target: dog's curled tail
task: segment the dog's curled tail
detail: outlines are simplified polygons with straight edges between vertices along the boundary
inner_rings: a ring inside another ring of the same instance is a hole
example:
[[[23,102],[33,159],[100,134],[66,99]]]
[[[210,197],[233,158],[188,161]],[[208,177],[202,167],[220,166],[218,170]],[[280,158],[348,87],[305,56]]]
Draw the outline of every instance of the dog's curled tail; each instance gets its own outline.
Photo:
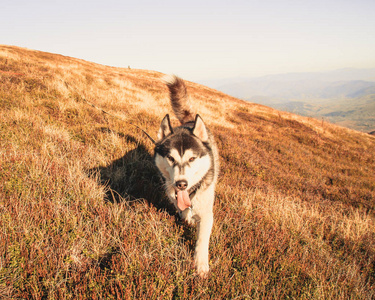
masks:
[[[170,95],[171,104],[174,112],[176,116],[182,125],[188,122],[194,121],[196,114],[193,109],[188,97],[184,81],[180,78],[174,75],[164,76],[163,80],[169,89]]]

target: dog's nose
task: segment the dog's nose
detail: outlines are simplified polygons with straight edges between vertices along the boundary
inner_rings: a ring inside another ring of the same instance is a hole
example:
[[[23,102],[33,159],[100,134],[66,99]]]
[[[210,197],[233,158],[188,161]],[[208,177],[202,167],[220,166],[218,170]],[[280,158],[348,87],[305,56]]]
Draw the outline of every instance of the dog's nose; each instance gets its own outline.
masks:
[[[187,188],[188,184],[189,183],[185,180],[180,180],[176,182],[176,187],[180,190],[185,190]]]

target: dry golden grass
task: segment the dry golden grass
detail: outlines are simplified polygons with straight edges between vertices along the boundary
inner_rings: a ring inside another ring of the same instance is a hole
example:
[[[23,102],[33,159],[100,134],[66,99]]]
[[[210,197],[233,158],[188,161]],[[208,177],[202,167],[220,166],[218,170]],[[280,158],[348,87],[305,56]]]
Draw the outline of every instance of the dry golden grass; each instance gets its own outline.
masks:
[[[282,299],[287,298],[310,299],[373,299],[375,278],[375,137],[313,119],[277,111],[267,107],[238,100],[211,89],[189,82],[188,90],[198,111],[214,132],[219,146],[222,167],[214,210],[215,220],[210,246],[211,272],[207,280],[195,276],[192,256],[195,240],[195,229],[188,227],[179,220],[163,193],[161,179],[152,161],[153,146],[140,131],[126,122],[132,122],[144,128],[154,137],[164,113],[171,113],[167,90],[160,80],[163,74],[151,71],[107,67],[64,56],[0,45],[0,299]],[[126,121],[121,121],[104,114],[88,105],[85,99]]]

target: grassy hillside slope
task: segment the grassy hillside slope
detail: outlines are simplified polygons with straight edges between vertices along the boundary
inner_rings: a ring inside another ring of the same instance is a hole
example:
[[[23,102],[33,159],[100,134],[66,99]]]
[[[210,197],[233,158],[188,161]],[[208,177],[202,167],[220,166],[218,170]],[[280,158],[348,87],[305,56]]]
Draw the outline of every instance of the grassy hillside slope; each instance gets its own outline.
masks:
[[[170,110],[167,90],[160,81],[161,74],[156,72],[108,67],[68,57],[7,46],[0,47],[0,298],[17,299],[269,299],[285,298],[314,299],[373,299],[375,295],[375,137],[312,119],[279,112],[270,108],[238,100],[216,91],[193,83],[186,84],[198,110],[217,138],[222,166],[214,209],[215,221],[210,246],[210,277],[202,280],[195,275],[192,257],[196,232],[181,222],[172,207],[168,204],[161,188],[162,182],[152,161],[153,146],[142,133],[127,122],[132,122],[142,127],[155,137],[162,117]],[[84,99],[127,121],[113,118],[88,105]]]

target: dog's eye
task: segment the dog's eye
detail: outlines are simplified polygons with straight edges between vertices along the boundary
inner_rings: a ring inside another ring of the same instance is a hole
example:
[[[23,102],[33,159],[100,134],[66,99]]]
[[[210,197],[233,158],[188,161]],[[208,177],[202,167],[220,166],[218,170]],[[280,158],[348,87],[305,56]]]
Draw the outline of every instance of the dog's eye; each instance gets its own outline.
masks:
[[[172,156],[168,155],[167,158],[172,164],[173,162],[174,164],[175,160]]]
[[[189,160],[189,162],[193,162],[196,158],[197,157],[191,157]]]

